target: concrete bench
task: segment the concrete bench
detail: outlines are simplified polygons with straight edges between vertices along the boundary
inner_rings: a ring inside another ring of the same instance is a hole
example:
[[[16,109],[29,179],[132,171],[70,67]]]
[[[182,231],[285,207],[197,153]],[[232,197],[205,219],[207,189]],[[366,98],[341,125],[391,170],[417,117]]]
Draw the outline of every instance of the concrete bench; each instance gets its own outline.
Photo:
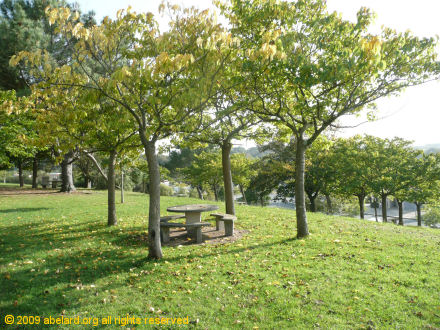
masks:
[[[185,218],[185,215],[170,215],[168,216],[164,216],[160,217],[160,221],[161,223],[164,222],[169,222],[167,221],[183,218]]]
[[[169,241],[169,234],[170,228],[183,228],[190,229],[194,229],[196,233],[196,242],[198,243],[202,243],[202,227],[211,225],[210,223],[206,223],[200,222],[188,224],[180,223],[166,222],[162,222],[161,221],[160,226],[161,239],[163,243],[168,243]]]
[[[215,213],[210,214],[210,215],[215,217],[216,223],[216,229],[217,231],[225,229],[225,236],[233,236],[234,232],[234,221],[237,220],[237,217],[233,215],[227,214]]]

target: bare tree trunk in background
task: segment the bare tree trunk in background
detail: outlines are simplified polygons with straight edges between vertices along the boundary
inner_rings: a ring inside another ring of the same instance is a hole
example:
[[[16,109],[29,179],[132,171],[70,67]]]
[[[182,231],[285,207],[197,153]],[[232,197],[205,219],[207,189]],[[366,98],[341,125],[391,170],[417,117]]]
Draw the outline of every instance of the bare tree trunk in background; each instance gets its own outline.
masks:
[[[198,193],[199,199],[203,200],[203,194],[202,189],[200,185],[199,186],[198,184],[196,188]]]
[[[226,209],[227,214],[235,215],[234,199],[233,186],[231,170],[230,153],[232,148],[232,144],[228,141],[224,141],[221,147],[222,151],[222,166],[224,186],[225,203]]]
[[[382,194],[381,196],[382,202],[382,216],[383,222],[387,222],[387,196],[386,194]]]
[[[149,223],[148,227],[149,247],[149,257],[157,259],[161,259],[163,255],[162,253],[160,237],[160,174],[156,151],[154,142],[143,141],[149,169],[149,195],[150,199],[149,206]],[[143,138],[146,133],[140,132]]]
[[[332,214],[333,212],[332,206],[332,202],[331,198],[329,194],[325,194],[326,201],[327,205],[327,212],[328,214]]]
[[[125,203],[124,202],[124,173],[122,167],[121,169],[121,204]]]
[[[18,165],[19,179],[19,185],[20,187],[24,187],[24,183],[23,170],[22,161],[20,161],[22,160],[18,161]]]
[[[403,218],[403,201],[402,201],[398,199],[397,198],[398,208],[398,224],[402,226],[404,225]]]
[[[296,207],[297,229],[297,238],[307,237],[309,235],[306,212],[305,196],[304,185],[305,161],[305,153],[306,149],[304,141],[302,137],[296,139],[296,158],[295,162],[296,166],[295,177],[295,201]]]
[[[374,208],[375,212],[375,217],[377,223],[378,221],[378,216],[377,207]]]
[[[360,217],[360,219],[364,219],[365,211],[365,194],[361,194],[357,195],[359,203]]]
[[[308,198],[310,202],[310,211],[312,212],[316,212],[316,196],[317,198],[318,194],[311,193],[307,193]]]
[[[243,187],[242,185],[239,185],[240,192],[241,192],[244,203],[247,204],[247,202]]]
[[[69,193],[76,190],[73,180],[73,156],[74,156],[72,151],[71,151],[64,155],[64,159],[61,163],[62,172],[61,175],[62,183],[61,188],[61,192],[67,192]]]
[[[218,192],[217,185],[213,184],[215,185],[212,186],[213,188],[215,199],[215,201],[218,201]]]
[[[422,220],[421,209],[422,203],[418,203],[417,201],[416,205],[417,209],[417,218],[418,226],[422,226]]]
[[[36,156],[35,155],[33,159],[32,170],[32,188],[35,189],[37,188],[37,184],[38,168],[38,160]]]
[[[110,154],[109,161],[107,178],[108,178],[107,184],[108,194],[108,226],[112,226],[117,225],[116,207],[115,198],[115,171],[116,155],[116,151],[112,151]]]

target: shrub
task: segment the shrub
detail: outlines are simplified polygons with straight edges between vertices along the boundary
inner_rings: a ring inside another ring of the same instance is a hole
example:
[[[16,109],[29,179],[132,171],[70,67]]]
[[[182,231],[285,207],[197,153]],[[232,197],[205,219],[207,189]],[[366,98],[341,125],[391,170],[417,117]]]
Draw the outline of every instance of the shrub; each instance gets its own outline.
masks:
[[[432,226],[436,224],[440,223],[440,206],[436,205],[437,206],[431,205],[427,207],[427,211],[426,212],[422,217],[425,224],[429,226]]]
[[[160,195],[163,196],[172,196],[174,192],[172,188],[164,184],[160,184]]]

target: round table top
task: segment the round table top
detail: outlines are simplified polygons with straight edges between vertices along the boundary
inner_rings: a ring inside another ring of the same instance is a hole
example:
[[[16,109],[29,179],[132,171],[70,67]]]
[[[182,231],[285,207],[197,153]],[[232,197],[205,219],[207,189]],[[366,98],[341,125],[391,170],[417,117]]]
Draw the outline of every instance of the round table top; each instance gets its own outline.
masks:
[[[203,204],[191,204],[187,205],[180,205],[167,208],[167,211],[172,212],[203,212],[217,210],[219,207],[217,205]]]

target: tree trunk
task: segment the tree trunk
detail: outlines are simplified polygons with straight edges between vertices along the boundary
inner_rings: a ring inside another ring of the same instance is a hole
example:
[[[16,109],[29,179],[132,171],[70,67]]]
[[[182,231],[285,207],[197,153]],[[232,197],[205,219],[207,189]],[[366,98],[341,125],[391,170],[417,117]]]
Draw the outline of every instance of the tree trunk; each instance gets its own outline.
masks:
[[[196,185],[198,186],[196,188],[198,193],[199,199],[203,200],[203,193],[202,189],[200,185]]]
[[[85,184],[86,188],[90,189],[92,188],[92,184],[91,180],[87,175],[85,178]]]
[[[310,202],[310,212],[316,212],[316,197],[319,195],[317,194],[312,194],[314,193],[309,194],[307,193],[308,198]]]
[[[117,225],[116,207],[115,198],[115,172],[116,154],[115,150],[110,152],[110,153],[107,178],[108,176],[108,226],[112,226]]]
[[[325,194],[326,201],[327,205],[327,212],[328,214],[332,214],[333,213],[332,206],[332,202],[331,198],[329,194]]]
[[[149,257],[152,258],[159,259],[163,256],[161,247],[160,234],[160,174],[156,151],[154,142],[147,142],[149,143],[144,143],[145,151],[147,158],[149,173],[149,223],[148,227],[149,249]]]
[[[224,186],[225,205],[227,214],[235,215],[234,198],[233,186],[231,170],[230,153],[232,148],[232,144],[228,141],[224,141],[221,147],[222,151],[222,166]]]
[[[73,178],[73,152],[71,151],[64,155],[64,159],[61,163],[62,172],[61,175],[62,183],[61,188],[61,192],[67,192],[69,193],[76,190],[74,185]]]
[[[263,208],[264,206],[264,198],[262,194],[260,197],[260,203]]]
[[[247,204],[247,202],[243,187],[242,185],[239,185],[240,192],[241,192],[244,203]]]
[[[18,163],[19,179],[19,185],[20,187],[24,187],[24,183],[23,170],[22,162],[21,159]]]
[[[215,185],[212,186],[213,188],[215,199],[215,201],[218,201],[218,194],[217,185],[213,184]]]
[[[398,208],[399,209],[398,216],[398,224],[402,226],[404,225],[403,220],[403,201],[402,201],[398,199],[397,198]]]
[[[305,152],[306,150],[304,142],[302,138],[297,138],[296,145],[296,158],[295,163],[296,167],[295,176],[295,203],[296,207],[297,227],[297,238],[305,237],[309,235],[306,213],[305,198],[304,184],[305,162]]]
[[[32,171],[32,188],[35,189],[37,188],[37,184],[38,168],[38,160],[36,156],[33,158]]]
[[[121,204],[125,203],[124,202],[124,173],[121,167]]]
[[[416,203],[417,213],[417,218],[418,226],[422,226],[422,221],[421,208],[422,204],[420,203]]]
[[[387,196],[386,194],[382,194],[381,196],[382,202],[382,216],[383,222],[387,222]]]
[[[378,214],[376,206],[374,209],[375,211],[375,217],[377,223],[378,221]]]
[[[359,203],[360,217],[360,219],[364,219],[365,213],[365,194],[361,194],[357,195]]]

